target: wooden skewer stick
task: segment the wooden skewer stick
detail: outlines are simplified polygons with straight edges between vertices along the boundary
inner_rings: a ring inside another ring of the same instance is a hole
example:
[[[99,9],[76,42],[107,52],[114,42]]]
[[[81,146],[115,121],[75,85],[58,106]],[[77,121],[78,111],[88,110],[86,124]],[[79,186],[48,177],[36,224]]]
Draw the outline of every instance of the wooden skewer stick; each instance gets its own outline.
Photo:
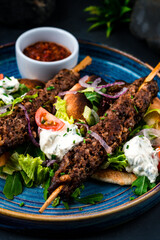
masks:
[[[56,190],[52,192],[52,193],[46,201],[41,208],[40,207],[39,213],[43,213],[43,212],[51,203],[58,195],[61,191],[64,186],[65,185],[61,185],[56,189],[54,189]]]
[[[145,79],[143,83],[140,87],[139,90],[147,83],[153,80],[153,78],[157,75],[160,70],[160,61],[157,65],[152,71]]]
[[[92,60],[90,56],[86,56],[78,65],[73,68],[73,69],[74,72],[78,72],[82,70],[92,63]]]

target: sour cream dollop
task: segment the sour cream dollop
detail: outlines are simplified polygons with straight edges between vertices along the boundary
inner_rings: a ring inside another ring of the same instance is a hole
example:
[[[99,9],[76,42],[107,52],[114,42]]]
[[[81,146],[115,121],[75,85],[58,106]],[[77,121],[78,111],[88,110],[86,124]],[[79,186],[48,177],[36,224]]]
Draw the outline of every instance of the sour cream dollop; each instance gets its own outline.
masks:
[[[65,124],[65,125],[62,130],[56,131],[49,130],[43,129],[40,130],[40,147],[41,149],[49,159],[52,159],[52,155],[56,155],[59,160],[62,160],[63,156],[76,145],[83,141],[83,137],[81,136],[77,126],[74,124],[70,124],[67,122],[63,120],[62,120]]]
[[[135,175],[140,176],[147,176],[151,183],[155,182],[156,178],[158,175],[158,167],[157,169],[158,163],[158,158],[157,153],[153,148],[150,142],[146,137],[136,136],[135,137],[130,140],[131,141],[126,142],[123,148],[125,155],[129,164],[126,168],[126,171],[129,172],[133,172]]]
[[[2,101],[6,104],[7,104],[13,101],[15,99],[9,94],[17,91],[18,91],[19,87],[19,83],[17,79],[13,77],[6,77],[1,80],[0,81],[0,99],[2,99]]]

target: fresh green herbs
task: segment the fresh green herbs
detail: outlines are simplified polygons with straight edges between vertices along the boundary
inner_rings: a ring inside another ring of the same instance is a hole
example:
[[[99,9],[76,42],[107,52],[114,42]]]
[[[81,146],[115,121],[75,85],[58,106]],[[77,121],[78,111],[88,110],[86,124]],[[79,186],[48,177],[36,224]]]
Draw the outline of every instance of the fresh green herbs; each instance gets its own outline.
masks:
[[[72,197],[74,201],[86,204],[94,204],[101,201],[103,198],[104,197],[103,194],[100,193],[94,194],[89,195],[84,197],[80,197],[81,192],[84,190],[84,185],[82,185],[74,191],[71,196]]]
[[[42,89],[42,87],[41,86],[37,86],[34,88],[38,89]]]
[[[36,94],[30,95],[24,95],[20,97],[17,97],[17,98],[13,100],[14,101],[9,104],[10,105],[11,103],[11,107],[9,107],[9,110],[7,112],[0,114],[0,117],[2,117],[12,114],[12,113],[14,110],[15,105],[22,102],[24,99],[34,99],[39,96],[38,95],[36,92]]]
[[[128,164],[126,157],[123,151],[122,150],[121,146],[118,150],[117,148],[117,151],[113,154],[112,155],[108,154],[107,162],[104,162],[102,166],[103,169],[107,168],[109,166],[113,169],[121,171],[124,169],[125,169],[125,168]]]
[[[140,113],[139,112],[136,106],[134,104],[134,108],[136,112],[136,113]]]
[[[145,176],[138,176],[138,177],[132,184],[131,188],[135,194],[135,195],[140,196],[144,194],[149,190],[156,186],[156,183],[150,183],[149,179]]]
[[[24,205],[24,202],[22,202],[18,205],[21,207],[25,206]]]
[[[49,86],[48,88],[47,86],[47,91],[50,91],[56,88],[53,86]]]
[[[85,8],[84,11],[89,13],[92,17],[87,18],[87,21],[91,22],[95,22],[89,27],[89,31],[95,28],[100,27],[106,27],[106,37],[108,38],[110,35],[113,29],[122,24],[130,22],[130,13],[132,9],[131,0],[103,0],[101,6],[90,6]]]
[[[30,89],[24,84],[19,84],[19,88],[18,91],[15,92],[10,95],[12,95],[14,99],[20,97],[26,93],[29,92]]]

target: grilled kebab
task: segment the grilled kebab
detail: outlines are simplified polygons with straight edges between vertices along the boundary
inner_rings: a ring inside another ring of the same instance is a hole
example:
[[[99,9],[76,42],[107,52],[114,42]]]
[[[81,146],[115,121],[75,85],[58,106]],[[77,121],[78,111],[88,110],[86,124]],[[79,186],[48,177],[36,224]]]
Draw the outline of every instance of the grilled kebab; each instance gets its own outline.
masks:
[[[75,85],[78,81],[79,77],[79,73],[71,70],[63,69],[56,75],[53,79],[49,80],[44,89],[35,89],[31,90],[26,94],[33,95],[38,92],[38,96],[30,103],[29,99],[24,99],[22,103],[28,113],[29,118],[30,120],[30,124],[33,136],[36,137],[37,131],[37,127],[35,123],[35,113],[39,107],[45,105],[49,108],[53,108],[53,104],[55,101],[55,97],[60,91],[64,91],[68,90]],[[26,141],[29,137],[28,130],[27,120],[25,116],[24,110],[17,106],[16,105],[15,111],[10,115],[0,118],[0,155],[7,151],[10,147],[14,147]]]
[[[102,120],[98,123],[90,128],[90,130],[98,134],[108,145],[112,152],[114,152],[116,148],[126,141],[128,136],[130,132],[135,126],[143,117],[154,97],[156,97],[158,90],[158,86],[156,81],[152,81],[146,84],[139,90],[139,88],[143,83],[145,78],[140,78],[132,83],[128,88],[128,91],[124,95],[120,96],[106,112]],[[91,176],[107,157],[107,153],[99,141],[94,138],[88,133],[85,142],[86,143],[82,142],[67,153],[63,158],[59,168],[52,179],[51,185],[49,188],[49,192],[52,193],[58,186],[63,186],[60,195],[62,199],[67,200],[70,196],[72,192]]]

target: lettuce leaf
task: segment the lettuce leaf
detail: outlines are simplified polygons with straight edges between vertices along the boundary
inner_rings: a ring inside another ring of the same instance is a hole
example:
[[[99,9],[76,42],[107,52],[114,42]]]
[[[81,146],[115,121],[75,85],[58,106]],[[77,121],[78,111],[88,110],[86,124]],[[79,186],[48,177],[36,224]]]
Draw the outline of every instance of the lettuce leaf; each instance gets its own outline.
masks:
[[[34,182],[34,185],[39,185],[45,181],[48,175],[49,169],[49,168],[42,167],[42,162],[43,162],[41,158],[39,157],[34,158],[27,154],[27,156],[25,156],[22,154],[20,154],[18,158],[19,165],[20,165],[22,169],[26,174],[28,178]]]
[[[72,116],[69,118],[68,114],[67,116],[66,107],[66,101],[62,99],[58,96],[56,97],[57,99],[57,101],[54,105],[57,111],[56,112],[55,116],[60,119],[64,119],[62,120],[67,121],[71,124],[75,123],[74,122],[74,120]]]
[[[127,167],[128,163],[125,155],[123,151],[122,152],[122,147],[120,147],[115,153],[111,155],[112,154],[108,154],[108,156],[107,161],[103,163],[101,168],[104,169],[109,168],[107,167],[112,167],[110,168],[121,171]]]
[[[20,172],[21,175],[24,182],[25,186],[30,187],[44,183],[48,177],[49,172],[49,168],[48,167],[44,167],[41,165],[43,161],[40,157],[33,157],[28,154],[26,156],[22,154],[19,154],[16,152],[11,155],[10,160],[2,169],[2,172],[9,175],[13,175],[16,172]]]
[[[22,170],[21,166],[19,165],[18,158],[19,154],[16,152],[12,154],[9,161],[6,163],[4,167],[2,167],[2,169],[3,173],[11,175],[13,174],[13,172]]]

